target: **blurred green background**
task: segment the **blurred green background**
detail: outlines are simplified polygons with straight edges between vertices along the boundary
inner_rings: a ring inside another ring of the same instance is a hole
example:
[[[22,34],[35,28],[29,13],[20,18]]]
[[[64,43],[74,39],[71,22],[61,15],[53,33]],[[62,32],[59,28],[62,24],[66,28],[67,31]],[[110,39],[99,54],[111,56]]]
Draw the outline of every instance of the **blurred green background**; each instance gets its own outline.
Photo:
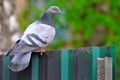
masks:
[[[120,43],[120,15],[119,17],[120,9],[120,0],[26,0],[26,8],[17,16],[21,31],[24,31],[28,25],[36,20],[38,20],[43,13],[51,6],[56,6],[60,7],[60,8],[63,13],[64,14],[56,16],[54,20],[55,24],[55,29],[56,27],[57,33],[55,39],[52,44],[48,47],[47,46],[47,50],[65,49],[74,48],[86,47],[99,46],[106,46],[115,45],[117,49],[117,80],[120,80],[120,54],[119,56],[120,50],[119,51]]]

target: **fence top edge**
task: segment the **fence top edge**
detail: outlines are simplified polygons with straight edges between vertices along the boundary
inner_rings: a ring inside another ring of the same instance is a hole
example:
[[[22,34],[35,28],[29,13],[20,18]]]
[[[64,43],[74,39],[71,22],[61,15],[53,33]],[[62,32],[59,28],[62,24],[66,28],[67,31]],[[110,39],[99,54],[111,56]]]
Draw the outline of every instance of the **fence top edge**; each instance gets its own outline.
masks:
[[[74,48],[70,49],[71,48],[67,49],[63,49],[53,50],[49,50],[45,52],[47,53],[51,52],[49,53],[55,52],[59,52],[65,50],[63,51],[68,51],[81,50],[91,49],[96,48],[104,48],[117,47],[114,45],[110,46],[99,46],[101,47],[97,46],[85,47],[78,48]],[[0,56],[4,56],[6,54],[0,54]],[[38,52],[32,52],[36,54],[36,53],[40,53]]]

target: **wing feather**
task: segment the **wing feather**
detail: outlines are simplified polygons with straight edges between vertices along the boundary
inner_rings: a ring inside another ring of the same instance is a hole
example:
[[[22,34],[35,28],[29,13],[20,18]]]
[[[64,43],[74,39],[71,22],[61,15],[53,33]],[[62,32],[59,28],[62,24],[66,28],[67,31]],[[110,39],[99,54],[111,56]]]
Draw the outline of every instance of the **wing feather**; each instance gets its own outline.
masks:
[[[23,40],[18,40],[14,46],[12,48],[7,54],[8,55],[14,55],[20,53],[18,54],[28,53],[26,52],[31,52],[40,48],[39,46],[35,45],[30,45],[26,44]]]

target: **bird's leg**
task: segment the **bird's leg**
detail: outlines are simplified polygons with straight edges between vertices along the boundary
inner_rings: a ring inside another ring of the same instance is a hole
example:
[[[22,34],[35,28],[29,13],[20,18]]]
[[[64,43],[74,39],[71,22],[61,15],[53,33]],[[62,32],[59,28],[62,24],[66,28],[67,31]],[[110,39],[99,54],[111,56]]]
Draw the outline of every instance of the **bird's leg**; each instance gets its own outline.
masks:
[[[46,52],[43,48],[41,51],[40,49],[40,55],[42,55]]]

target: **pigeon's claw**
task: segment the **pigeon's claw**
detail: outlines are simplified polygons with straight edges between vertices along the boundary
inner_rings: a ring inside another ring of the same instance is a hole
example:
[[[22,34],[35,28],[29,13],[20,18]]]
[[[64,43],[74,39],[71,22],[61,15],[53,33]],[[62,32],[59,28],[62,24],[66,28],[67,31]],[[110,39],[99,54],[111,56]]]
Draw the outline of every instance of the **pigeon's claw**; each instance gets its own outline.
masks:
[[[40,50],[40,55],[42,55],[47,51],[44,50]]]

